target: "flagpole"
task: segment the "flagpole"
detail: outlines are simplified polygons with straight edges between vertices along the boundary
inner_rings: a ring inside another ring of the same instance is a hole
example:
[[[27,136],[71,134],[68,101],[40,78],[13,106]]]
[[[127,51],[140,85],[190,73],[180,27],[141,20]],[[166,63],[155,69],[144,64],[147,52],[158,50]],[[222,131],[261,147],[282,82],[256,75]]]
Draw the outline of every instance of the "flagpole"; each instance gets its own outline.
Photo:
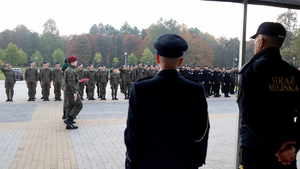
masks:
[[[247,23],[248,5],[248,0],[244,0],[243,5],[243,27],[241,39],[240,44],[239,62],[239,71],[240,71],[245,62],[246,50],[246,39],[247,27]],[[238,169],[240,168],[239,164],[240,165],[241,152],[240,151],[240,136],[241,118],[241,114],[239,113],[238,125],[237,138],[236,156],[236,169]]]

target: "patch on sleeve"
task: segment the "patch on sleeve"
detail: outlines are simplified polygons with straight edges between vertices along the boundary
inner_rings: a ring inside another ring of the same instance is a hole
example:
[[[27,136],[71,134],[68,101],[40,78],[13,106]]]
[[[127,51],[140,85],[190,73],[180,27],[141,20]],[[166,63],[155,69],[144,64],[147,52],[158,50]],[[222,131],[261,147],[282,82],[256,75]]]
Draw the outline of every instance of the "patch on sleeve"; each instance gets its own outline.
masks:
[[[277,92],[299,92],[299,87],[296,83],[295,77],[293,76],[288,77],[278,76],[273,76],[269,85],[269,87],[270,91]]]

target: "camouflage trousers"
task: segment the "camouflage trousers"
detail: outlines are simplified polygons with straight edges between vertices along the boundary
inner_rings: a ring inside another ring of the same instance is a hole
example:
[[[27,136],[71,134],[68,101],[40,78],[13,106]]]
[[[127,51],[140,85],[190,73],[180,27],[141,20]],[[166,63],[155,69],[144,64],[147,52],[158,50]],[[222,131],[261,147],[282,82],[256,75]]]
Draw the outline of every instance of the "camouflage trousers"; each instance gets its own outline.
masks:
[[[65,94],[64,97],[64,104],[63,109],[64,107],[64,113],[67,118],[75,119],[80,112],[83,106],[81,100],[80,95],[78,95],[78,97],[75,101],[74,96],[73,94]]]
[[[86,91],[88,99],[90,99],[94,98],[95,86],[95,84],[93,83],[88,83],[86,87]]]
[[[54,89],[55,99],[60,99],[61,97],[62,83],[60,82],[53,82]]]
[[[85,84],[84,83],[80,83],[79,86],[79,93],[81,97],[82,99],[83,97]]]
[[[101,82],[103,83],[97,83],[97,93],[99,98],[104,99],[105,99],[106,95],[106,89],[107,83],[105,82]]]
[[[5,82],[5,86],[6,90],[7,100],[12,100],[13,99],[14,91],[14,87],[15,83],[13,82]]]
[[[41,83],[42,93],[43,100],[44,99],[49,99],[50,90],[51,86],[51,83],[49,82],[45,83]]]
[[[117,97],[117,93],[119,85],[118,83],[112,83],[111,85],[112,99],[116,99]]]
[[[35,99],[36,92],[37,82],[35,81],[28,81],[26,82],[28,90],[28,95],[29,99]]]

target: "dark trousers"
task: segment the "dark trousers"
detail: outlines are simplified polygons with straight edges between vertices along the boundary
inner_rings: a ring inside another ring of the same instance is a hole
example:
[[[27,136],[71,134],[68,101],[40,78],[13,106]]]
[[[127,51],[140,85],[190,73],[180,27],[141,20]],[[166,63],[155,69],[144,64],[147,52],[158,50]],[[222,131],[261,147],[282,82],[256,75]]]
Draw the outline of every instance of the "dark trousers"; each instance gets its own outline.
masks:
[[[292,165],[286,166],[285,166],[278,162],[276,157],[275,154],[268,151],[264,147],[258,148],[247,148],[243,147],[242,149],[241,147],[241,152],[240,165],[243,166],[244,169],[297,169],[296,164],[296,160]]]
[[[35,81],[27,81],[28,95],[29,99],[35,99],[36,92],[37,82]]]

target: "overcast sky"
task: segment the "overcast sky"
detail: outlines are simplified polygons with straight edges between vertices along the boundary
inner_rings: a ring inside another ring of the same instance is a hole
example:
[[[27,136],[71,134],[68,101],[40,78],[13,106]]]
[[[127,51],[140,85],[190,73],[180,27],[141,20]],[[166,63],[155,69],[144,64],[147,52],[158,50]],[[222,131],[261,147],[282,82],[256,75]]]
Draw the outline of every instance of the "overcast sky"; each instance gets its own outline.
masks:
[[[198,27],[202,32],[207,32],[217,37],[225,36],[226,37],[239,37],[241,33],[242,17],[243,6],[240,4],[212,2],[197,0],[107,0],[1,0],[0,18],[1,22],[0,27],[0,31],[7,29],[13,29],[19,24],[23,24],[33,31],[41,33],[43,29],[42,25],[47,19],[52,18],[56,21],[58,27],[61,35],[80,34],[88,32],[90,27],[101,22],[105,24],[110,24],[118,28],[126,21],[130,24],[141,28],[145,28],[154,23],[161,17],[168,19],[172,18],[176,20],[180,23],[184,23],[190,27]],[[286,9],[262,6],[254,6],[250,5],[248,19],[248,37],[254,34],[259,24],[265,21],[275,21],[278,15],[286,11]]]

